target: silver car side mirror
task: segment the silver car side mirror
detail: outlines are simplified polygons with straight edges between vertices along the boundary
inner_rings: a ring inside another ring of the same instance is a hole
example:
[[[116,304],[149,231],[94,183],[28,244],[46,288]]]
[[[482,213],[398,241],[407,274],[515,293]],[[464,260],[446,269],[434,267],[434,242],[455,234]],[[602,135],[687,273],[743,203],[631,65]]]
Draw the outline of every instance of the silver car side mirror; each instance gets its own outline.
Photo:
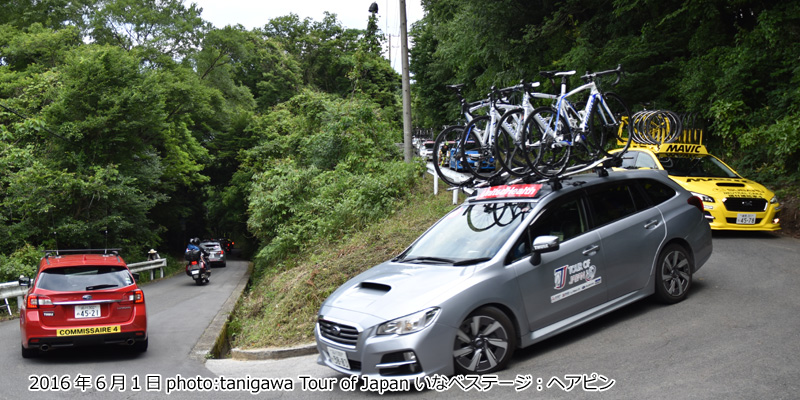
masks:
[[[559,238],[556,236],[552,236],[546,235],[544,236],[540,236],[535,238],[532,245],[533,250],[532,255],[530,261],[532,265],[537,265],[541,263],[541,254],[544,253],[556,251],[559,249]]]

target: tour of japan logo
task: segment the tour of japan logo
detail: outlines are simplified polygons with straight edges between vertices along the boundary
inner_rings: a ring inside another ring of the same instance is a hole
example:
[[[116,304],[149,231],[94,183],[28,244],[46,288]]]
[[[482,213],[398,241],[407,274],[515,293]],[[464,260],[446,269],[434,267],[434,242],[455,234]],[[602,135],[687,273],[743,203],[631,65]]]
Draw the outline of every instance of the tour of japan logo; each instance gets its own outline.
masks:
[[[568,266],[566,265],[559,268],[554,271],[555,285],[554,289],[558,290],[563,289],[566,284],[567,270]]]

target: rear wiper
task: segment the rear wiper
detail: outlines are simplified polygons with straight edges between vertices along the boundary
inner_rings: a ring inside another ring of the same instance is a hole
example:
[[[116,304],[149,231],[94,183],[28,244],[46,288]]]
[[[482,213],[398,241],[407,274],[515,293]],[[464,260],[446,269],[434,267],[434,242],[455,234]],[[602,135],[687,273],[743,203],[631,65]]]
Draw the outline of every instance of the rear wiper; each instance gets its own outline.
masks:
[[[435,257],[421,256],[419,257],[413,257],[406,259],[399,260],[399,262],[408,262],[427,261],[439,263],[452,264],[454,263],[454,260],[443,258]]]
[[[116,284],[103,284],[99,285],[88,286],[84,289],[87,291],[97,290],[115,287],[119,286]]]
[[[463,266],[476,264],[487,261],[491,260],[491,258],[489,257],[485,257],[481,258],[469,259],[456,262],[453,263],[453,266]]]

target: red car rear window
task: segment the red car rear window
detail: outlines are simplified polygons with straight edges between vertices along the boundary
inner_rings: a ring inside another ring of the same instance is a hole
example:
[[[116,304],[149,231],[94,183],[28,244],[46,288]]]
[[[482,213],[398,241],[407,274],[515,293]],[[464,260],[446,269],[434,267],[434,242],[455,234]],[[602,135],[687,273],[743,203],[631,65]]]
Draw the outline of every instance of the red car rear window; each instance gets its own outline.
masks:
[[[118,288],[132,285],[134,282],[130,274],[126,268],[118,266],[73,266],[75,267],[52,268],[42,271],[39,275],[37,284],[37,288],[54,291],[85,291]]]

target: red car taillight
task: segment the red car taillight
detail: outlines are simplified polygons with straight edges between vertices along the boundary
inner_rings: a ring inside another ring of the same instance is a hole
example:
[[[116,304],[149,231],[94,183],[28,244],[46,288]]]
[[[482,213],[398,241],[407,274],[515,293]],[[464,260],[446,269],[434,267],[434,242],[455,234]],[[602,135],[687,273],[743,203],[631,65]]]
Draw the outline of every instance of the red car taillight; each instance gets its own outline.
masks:
[[[698,208],[701,212],[701,214],[704,210],[703,202],[700,198],[696,196],[691,196],[687,201],[687,203]]]
[[[141,289],[137,289],[133,291],[126,293],[125,298],[127,301],[131,301],[135,304],[139,304],[144,303],[144,297],[143,292]]]
[[[46,296],[36,295],[29,295],[27,301],[27,306],[29,309],[33,309],[53,307],[52,302],[50,298]]]

